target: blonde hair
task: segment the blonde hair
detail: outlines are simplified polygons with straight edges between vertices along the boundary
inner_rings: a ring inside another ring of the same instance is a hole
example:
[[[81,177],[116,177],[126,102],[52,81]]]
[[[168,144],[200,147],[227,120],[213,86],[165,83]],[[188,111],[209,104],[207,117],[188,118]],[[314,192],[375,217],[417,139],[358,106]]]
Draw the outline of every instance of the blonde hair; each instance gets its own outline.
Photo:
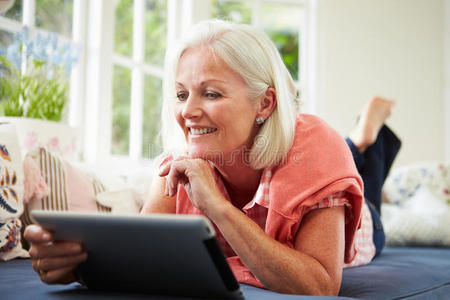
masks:
[[[174,105],[175,101],[175,76],[179,61],[184,52],[188,49],[200,46],[206,46],[222,59],[232,69],[243,77],[249,88],[249,95],[251,99],[261,99],[268,87],[272,87],[276,90],[277,104],[271,115],[267,118],[257,134],[250,152],[250,165],[256,169],[277,165],[285,159],[292,145],[295,131],[296,105],[296,90],[295,85],[274,44],[264,33],[249,25],[237,24],[219,20],[207,20],[199,23],[193,27],[189,34],[182,38],[174,49],[167,52],[166,57],[165,75],[163,87],[162,124],[162,132],[163,146],[165,151],[173,152],[174,150],[185,151],[186,147],[185,137],[180,127],[175,125]]]

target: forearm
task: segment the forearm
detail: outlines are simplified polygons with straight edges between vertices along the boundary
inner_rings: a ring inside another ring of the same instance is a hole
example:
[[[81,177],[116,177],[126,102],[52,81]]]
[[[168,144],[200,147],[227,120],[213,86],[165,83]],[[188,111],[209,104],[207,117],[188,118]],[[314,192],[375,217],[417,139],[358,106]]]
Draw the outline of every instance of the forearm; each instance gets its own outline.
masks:
[[[176,197],[168,197],[164,192],[166,182],[164,178],[155,177],[149,190],[148,196],[140,212],[142,214],[163,213],[170,214],[174,214],[176,211],[175,207],[176,203]]]
[[[294,249],[288,247],[276,241],[264,233],[264,232],[258,225],[229,203],[224,205],[213,213],[210,213],[210,217],[216,224],[230,245],[243,262],[266,287],[277,292],[301,294],[322,295],[336,295],[339,289],[340,283],[340,277],[338,280],[329,274],[324,266],[317,260],[311,256]]]

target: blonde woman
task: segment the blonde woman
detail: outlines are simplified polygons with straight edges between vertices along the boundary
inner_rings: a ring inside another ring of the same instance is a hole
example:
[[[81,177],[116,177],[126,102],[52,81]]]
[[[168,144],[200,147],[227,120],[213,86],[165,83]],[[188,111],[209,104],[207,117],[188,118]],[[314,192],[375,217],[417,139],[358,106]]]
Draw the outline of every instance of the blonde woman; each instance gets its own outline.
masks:
[[[286,293],[320,295],[338,295],[344,264],[355,265],[369,263],[375,254],[374,242],[359,239],[373,233],[371,213],[363,198],[363,185],[346,142],[332,128],[315,116],[295,113],[295,86],[275,47],[266,35],[250,26],[212,20],[199,23],[167,56],[164,92],[162,134],[166,151],[161,157],[159,177],[153,180],[149,196],[141,213],[203,214],[215,224],[218,240],[233,272],[239,282]],[[77,280],[74,270],[87,256],[78,243],[52,242],[50,234],[34,224],[27,228],[25,235],[32,245],[30,251],[34,268],[46,283],[65,283]],[[368,123],[363,112],[359,132]],[[384,121],[379,119],[374,129],[377,133]],[[356,145],[358,136],[356,129],[354,136]]]

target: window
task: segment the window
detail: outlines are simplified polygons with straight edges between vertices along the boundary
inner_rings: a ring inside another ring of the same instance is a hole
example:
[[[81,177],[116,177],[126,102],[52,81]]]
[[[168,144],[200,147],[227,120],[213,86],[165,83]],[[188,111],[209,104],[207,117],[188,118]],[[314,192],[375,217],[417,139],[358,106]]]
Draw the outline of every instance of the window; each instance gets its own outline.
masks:
[[[265,32],[270,37],[277,47],[294,80],[299,80],[300,76],[299,72],[300,50],[299,52],[300,35],[303,30],[303,26],[302,22],[303,18],[304,5],[299,1],[261,1],[259,0],[253,1],[211,0],[212,12],[212,17],[228,20],[238,23],[252,24]]]
[[[136,160],[152,158],[161,152],[161,144],[158,137],[160,120],[160,110],[162,98],[162,82],[163,66],[167,35],[167,1],[163,0],[116,0],[115,7],[115,18],[113,68],[112,118],[111,154],[129,156]]]
[[[12,37],[15,32],[22,30],[23,25],[28,26],[31,34],[33,35],[39,32],[46,34],[53,32],[58,33],[60,38],[64,41],[72,39],[73,2],[73,0],[15,0],[14,5],[4,13],[0,15],[0,46],[5,48],[12,43]]]
[[[79,45],[73,37],[74,4],[83,0],[15,0],[12,7],[0,15],[0,48],[7,49],[14,41],[14,37],[15,33],[22,33],[25,26],[28,28],[27,35],[29,40],[33,43],[30,49],[36,55],[42,56],[51,55],[51,57],[43,59],[55,62],[60,65],[63,65],[69,69],[72,67],[72,62],[63,62],[59,60],[66,54],[74,55],[74,62],[78,56]],[[67,110],[62,117],[67,120],[69,117]],[[56,52],[50,48],[50,44],[57,49],[62,51]],[[71,106],[70,102],[67,106]],[[26,63],[21,66],[24,67]]]
[[[125,167],[153,158],[162,151],[159,133],[164,54],[166,48],[192,24],[204,19],[216,17],[253,25],[265,31],[275,43],[298,86],[299,91],[303,91],[306,83],[304,45],[306,20],[305,15],[307,0],[251,0],[247,1],[229,0],[102,0],[16,0],[14,6],[6,14],[0,15],[0,46],[4,46],[11,42],[13,32],[21,29],[22,23],[49,32],[55,32],[82,45],[83,49],[77,68],[72,74],[71,87],[71,103],[68,119],[70,124],[82,128],[84,140],[84,158],[89,162],[101,162]]]
[[[1,20],[0,25],[1,32],[5,35],[21,29],[23,24],[29,26],[31,33],[36,29],[42,32],[55,32],[68,39],[72,38],[73,0],[15,0],[14,5],[4,13],[0,15]],[[8,41],[0,38],[0,42],[3,47],[8,45]]]

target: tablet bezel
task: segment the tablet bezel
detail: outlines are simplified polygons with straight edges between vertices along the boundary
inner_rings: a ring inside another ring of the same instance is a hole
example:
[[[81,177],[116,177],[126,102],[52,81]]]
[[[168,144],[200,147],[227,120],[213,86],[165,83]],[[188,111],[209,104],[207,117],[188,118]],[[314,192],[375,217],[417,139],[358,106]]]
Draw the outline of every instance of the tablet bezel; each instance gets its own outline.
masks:
[[[54,240],[78,241],[83,244],[88,253],[88,260],[79,266],[77,272],[89,289],[141,292],[156,294],[209,298],[228,298],[241,299],[243,295],[235,278],[217,242],[214,229],[209,220],[203,216],[158,214],[144,215],[55,211],[46,211],[34,210],[30,214],[42,227],[52,231]]]

